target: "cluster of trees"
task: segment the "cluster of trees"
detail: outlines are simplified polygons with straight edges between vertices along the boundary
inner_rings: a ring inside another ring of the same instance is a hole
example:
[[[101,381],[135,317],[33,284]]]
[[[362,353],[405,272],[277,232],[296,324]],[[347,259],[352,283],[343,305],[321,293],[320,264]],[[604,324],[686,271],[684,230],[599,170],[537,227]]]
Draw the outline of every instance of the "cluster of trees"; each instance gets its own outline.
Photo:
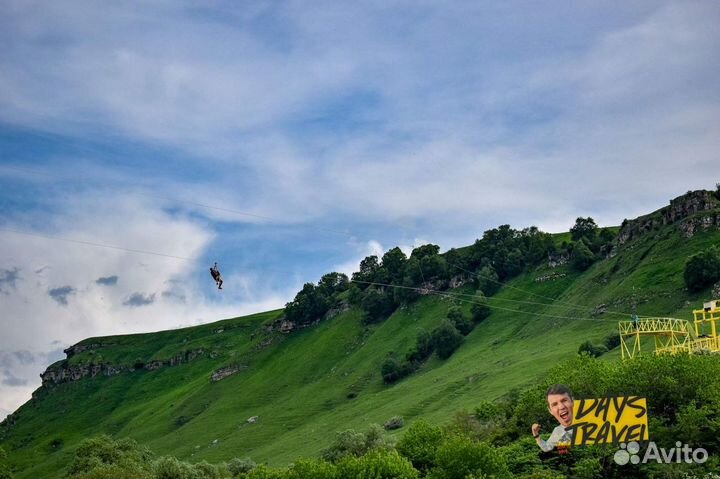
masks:
[[[685,284],[690,292],[697,292],[702,290],[720,280],[720,251],[717,247],[713,246],[690,257],[685,264],[684,275]]]
[[[301,291],[297,293],[293,301],[286,304],[285,309],[285,315],[287,319],[300,325],[306,325],[323,318],[332,308],[338,306],[339,301],[338,294],[347,290],[349,286],[348,276],[342,273],[333,272],[324,275],[317,284],[310,283],[306,283],[303,287]]]
[[[476,240],[471,249],[471,253],[468,259],[469,263],[466,269],[472,269],[478,271],[484,267],[490,267],[497,275],[501,281],[506,281],[522,272],[525,268],[536,265],[547,258],[548,254],[554,252],[556,248],[551,235],[543,232],[534,226],[520,230],[516,230],[507,225],[502,225],[497,228],[486,231],[481,239]],[[487,295],[491,294],[487,291],[483,291]]]
[[[471,308],[471,316],[467,315],[461,307],[455,305],[450,307],[446,317],[441,324],[430,332],[423,330],[418,334],[415,346],[408,352],[402,360],[391,354],[381,366],[381,374],[385,383],[393,383],[411,374],[421,367],[425,360],[435,352],[440,359],[448,359],[460,346],[465,338],[474,328],[478,324],[488,317],[490,313],[490,309],[483,295],[479,293]]]
[[[608,255],[612,248],[616,235],[609,229],[599,229],[593,218],[589,217],[586,218],[578,217],[574,225],[570,230],[571,236],[571,243],[564,242],[561,247],[571,258],[571,263],[574,268],[579,271],[584,271],[598,259]]]
[[[383,321],[401,305],[410,303],[417,298],[421,288],[446,289],[450,279],[459,277],[473,281],[479,292],[487,296],[494,294],[504,281],[508,281],[528,268],[536,266],[550,255],[565,254],[571,256],[573,267],[582,271],[610,250],[615,236],[609,229],[600,230],[592,218],[578,218],[571,231],[572,242],[564,242],[558,249],[551,235],[533,227],[516,230],[505,224],[487,231],[471,247],[460,250],[452,249],[440,255],[439,245],[427,244],[413,249],[409,257],[398,247],[392,248],[380,258],[375,255],[364,257],[350,282],[345,274],[335,272],[324,275],[317,284],[307,283],[285,309],[287,319],[303,326],[323,318],[327,313],[338,305],[345,292],[348,302],[364,311],[366,324]]]
[[[398,306],[409,303],[418,297],[418,288],[427,282],[448,280],[448,261],[439,253],[439,245],[427,244],[413,249],[409,259],[399,247],[392,248],[383,255],[381,259],[374,255],[367,257],[360,262],[359,271],[353,273],[349,296],[350,303],[360,307],[365,313],[367,323],[379,322],[388,317]]]

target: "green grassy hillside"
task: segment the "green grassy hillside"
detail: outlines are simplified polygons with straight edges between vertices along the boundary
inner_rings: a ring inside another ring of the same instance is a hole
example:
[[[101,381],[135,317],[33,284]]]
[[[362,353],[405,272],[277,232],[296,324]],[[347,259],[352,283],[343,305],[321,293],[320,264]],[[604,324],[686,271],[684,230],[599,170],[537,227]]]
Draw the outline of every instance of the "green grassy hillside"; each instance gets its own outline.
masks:
[[[720,241],[720,233],[715,226],[687,237],[678,223],[658,224],[617,246],[612,255],[579,274],[567,265],[551,268],[546,265],[527,271],[507,284],[489,300],[493,310],[489,318],[477,326],[451,358],[442,361],[433,356],[420,370],[394,385],[384,385],[379,368],[391,351],[403,356],[413,345],[419,330],[436,327],[455,303],[470,311],[469,297],[423,296],[379,324],[363,325],[360,311],[352,308],[318,324],[289,334],[268,330],[283,311],[273,311],[196,327],[157,333],[86,339],[79,346],[93,346],[52,367],[79,367],[89,364],[109,364],[126,370],[108,377],[101,374],[42,388],[0,428],[0,444],[7,452],[17,478],[60,477],[80,440],[101,433],[134,438],[159,454],[170,454],[186,460],[217,462],[243,456],[274,465],[284,465],[301,456],[314,456],[330,442],[337,430],[361,429],[400,414],[408,423],[419,417],[435,423],[446,422],[457,410],[474,408],[481,400],[494,399],[531,383],[555,364],[575,356],[582,341],[600,342],[617,327],[618,312],[692,319],[691,310],[710,294],[708,290],[690,295],[683,285],[683,267],[688,256]],[[230,365],[240,370],[216,383],[210,380],[212,372]],[[454,294],[474,294],[472,285],[449,291]],[[602,356],[610,361],[620,360],[617,348]],[[142,366],[155,361],[166,363],[151,371]],[[246,421],[256,415],[256,423]]]

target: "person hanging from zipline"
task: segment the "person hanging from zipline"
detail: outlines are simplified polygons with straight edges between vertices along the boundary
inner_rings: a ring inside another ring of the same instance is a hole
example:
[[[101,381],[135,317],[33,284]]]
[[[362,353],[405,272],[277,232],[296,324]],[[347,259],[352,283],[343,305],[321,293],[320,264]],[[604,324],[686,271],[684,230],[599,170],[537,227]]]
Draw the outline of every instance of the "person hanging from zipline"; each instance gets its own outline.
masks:
[[[212,267],[210,267],[210,272],[218,287],[218,289],[222,289],[222,287],[223,281],[216,261]]]

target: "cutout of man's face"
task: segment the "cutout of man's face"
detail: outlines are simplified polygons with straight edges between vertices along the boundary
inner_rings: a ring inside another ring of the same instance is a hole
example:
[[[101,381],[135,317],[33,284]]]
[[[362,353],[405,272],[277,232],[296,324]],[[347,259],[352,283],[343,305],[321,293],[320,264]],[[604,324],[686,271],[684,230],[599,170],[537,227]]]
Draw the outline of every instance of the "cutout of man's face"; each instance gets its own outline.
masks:
[[[549,411],[557,420],[562,426],[567,427],[573,424],[573,399],[567,394],[549,394],[547,397]]]

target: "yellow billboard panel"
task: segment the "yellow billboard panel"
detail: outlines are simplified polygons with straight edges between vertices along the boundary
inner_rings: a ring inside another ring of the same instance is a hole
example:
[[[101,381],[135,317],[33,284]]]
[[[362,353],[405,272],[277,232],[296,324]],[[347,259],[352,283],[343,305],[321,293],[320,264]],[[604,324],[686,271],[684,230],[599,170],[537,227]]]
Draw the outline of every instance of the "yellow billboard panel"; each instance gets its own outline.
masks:
[[[591,399],[574,399],[574,422],[568,429],[574,430],[572,446],[580,446],[596,444],[638,442],[649,441],[647,399],[636,396],[626,396]]]

